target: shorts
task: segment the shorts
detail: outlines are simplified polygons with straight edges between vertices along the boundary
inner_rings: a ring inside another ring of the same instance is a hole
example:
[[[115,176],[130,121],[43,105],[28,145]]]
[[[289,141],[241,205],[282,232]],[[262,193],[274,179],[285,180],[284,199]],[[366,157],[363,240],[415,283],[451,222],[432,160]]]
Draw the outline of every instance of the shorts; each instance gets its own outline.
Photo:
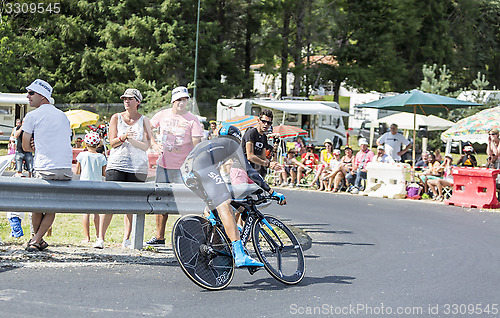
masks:
[[[183,183],[181,174],[180,169],[167,169],[160,166],[157,166],[156,171],[155,183]]]
[[[15,159],[16,167],[16,171],[20,173],[23,171],[23,162],[24,164],[24,169],[29,172],[33,172],[33,154],[30,152],[16,152]]]
[[[206,203],[210,210],[214,210],[219,205],[233,197],[227,186],[216,165],[206,164],[211,159],[204,155],[199,155],[196,157],[188,157],[181,168],[182,178],[185,185]]]
[[[145,182],[147,178],[147,174],[125,172],[113,169],[110,169],[106,170],[106,181],[112,181],[131,182]]]
[[[61,168],[59,169],[37,170],[36,169],[35,174],[34,173],[35,178],[39,178],[45,180],[57,180],[68,181],[72,179],[72,177],[73,173],[71,168]]]
[[[291,171],[297,172],[297,166],[293,165],[294,166],[285,166],[284,169],[289,176]]]

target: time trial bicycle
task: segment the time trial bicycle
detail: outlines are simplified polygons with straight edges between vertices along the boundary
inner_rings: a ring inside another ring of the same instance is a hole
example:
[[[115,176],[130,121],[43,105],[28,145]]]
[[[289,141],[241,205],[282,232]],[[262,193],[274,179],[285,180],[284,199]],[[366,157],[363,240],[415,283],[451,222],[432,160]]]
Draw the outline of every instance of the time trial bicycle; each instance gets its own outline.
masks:
[[[172,245],[175,256],[185,274],[195,283],[201,287],[210,290],[221,290],[230,284],[234,275],[235,265],[231,248],[231,243],[225,232],[221,221],[216,210],[212,210],[216,218],[212,222],[200,215],[187,215],[178,219],[174,225],[172,233]],[[274,216],[262,214],[258,209],[268,205],[277,198],[264,194],[262,189],[253,190],[242,199],[233,199],[231,205],[235,210],[243,206],[242,219],[246,222],[240,233],[242,243],[244,247],[248,241],[252,241],[253,251],[271,276],[282,283],[291,285],[299,283],[303,279],[305,272],[305,262],[302,249],[295,235],[284,223]],[[248,267],[250,274],[254,274],[261,267]]]

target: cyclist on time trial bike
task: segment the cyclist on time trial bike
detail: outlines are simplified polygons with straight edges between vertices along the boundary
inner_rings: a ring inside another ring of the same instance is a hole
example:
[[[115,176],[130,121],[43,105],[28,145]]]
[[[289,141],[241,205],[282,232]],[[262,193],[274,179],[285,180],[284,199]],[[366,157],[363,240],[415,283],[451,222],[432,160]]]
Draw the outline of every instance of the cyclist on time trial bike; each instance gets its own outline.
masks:
[[[231,159],[233,160],[233,167],[237,165],[246,171],[250,179],[272,196],[278,198],[278,203],[282,205],[286,204],[286,199],[283,194],[273,191],[258,172],[252,167],[244,155],[240,145],[241,139],[241,133],[237,127],[226,125],[219,130],[218,136],[220,137],[198,143],[186,158],[181,168],[184,183],[196,194],[204,200],[210,210],[217,210],[224,227],[225,231],[232,243],[234,259],[237,267],[242,267],[265,266],[260,262],[256,261],[247,255],[244,250],[236,223],[232,214],[232,209],[230,205],[232,196],[221,175],[219,169],[224,163]]]

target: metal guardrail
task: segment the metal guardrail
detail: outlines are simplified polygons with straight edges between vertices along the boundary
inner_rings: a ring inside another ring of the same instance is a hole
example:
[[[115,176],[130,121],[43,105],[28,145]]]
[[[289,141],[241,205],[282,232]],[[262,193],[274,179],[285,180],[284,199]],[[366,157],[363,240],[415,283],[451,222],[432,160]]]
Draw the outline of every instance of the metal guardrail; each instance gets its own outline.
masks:
[[[190,190],[182,184],[161,184],[149,183],[74,181],[59,181],[25,178],[0,177],[0,211],[26,212],[79,213],[120,214],[134,214],[132,235],[131,240],[134,248],[139,249],[143,247],[144,229],[145,214],[201,214],[206,205],[203,201]],[[232,190],[237,197],[247,195],[259,188],[255,185],[244,185],[242,186],[233,186]]]
[[[182,184],[168,184],[113,182],[73,181],[57,181],[36,179],[0,177],[0,211],[39,212],[74,213],[106,213],[162,214],[166,213],[175,214],[200,213],[205,206],[204,202]]]

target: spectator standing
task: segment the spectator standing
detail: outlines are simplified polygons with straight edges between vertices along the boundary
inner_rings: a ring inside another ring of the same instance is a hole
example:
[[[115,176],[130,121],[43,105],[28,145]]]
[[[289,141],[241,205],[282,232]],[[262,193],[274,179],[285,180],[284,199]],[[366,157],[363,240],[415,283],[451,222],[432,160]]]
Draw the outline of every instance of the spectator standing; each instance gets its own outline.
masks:
[[[500,169],[500,145],[499,130],[495,128],[489,131],[487,150],[488,160],[489,165],[496,169]],[[498,180],[500,178],[500,177],[496,179]]]
[[[368,149],[368,142],[364,139],[360,139],[359,143],[360,147],[360,151],[356,154],[352,170],[347,176],[347,178],[350,184],[353,184],[353,187],[350,192],[357,195],[362,188],[361,182],[367,178],[367,171],[366,167],[367,163],[373,161],[374,153]]]
[[[377,154],[374,161],[376,162],[385,163],[394,163],[395,161],[388,155],[385,152],[384,146],[378,146],[377,149]]]
[[[155,183],[183,183],[180,172],[180,168],[185,159],[194,146],[200,142],[203,136],[203,128],[196,116],[187,110],[187,107],[190,96],[186,87],[178,87],[173,89],[171,98],[172,108],[163,110],[154,115],[150,122],[154,130],[158,129],[161,139],[161,145],[153,139],[152,148],[160,154],[157,164]],[[155,235],[145,244],[153,246],[165,244],[165,229],[168,218],[168,214],[160,215],[156,214],[156,226]]]
[[[78,137],[75,141],[75,148],[83,148],[83,139],[80,137]]]
[[[69,120],[66,115],[60,110],[50,103],[51,96],[53,89],[47,82],[40,79],[37,79],[27,87],[29,104],[36,109],[26,114],[22,127],[23,133],[22,140],[23,150],[29,152],[35,152],[34,163],[35,177],[47,180],[72,180],[72,161],[71,132]],[[51,226],[55,218],[55,213],[48,213],[32,213],[32,222],[34,235],[28,243],[26,249],[31,252],[45,250],[49,245],[43,239],[43,237]]]
[[[271,127],[273,119],[273,112],[269,109],[263,109],[259,116],[258,124],[254,127],[247,129],[242,139],[242,147],[245,155],[254,169],[264,178],[267,173],[267,168],[280,170],[281,166],[276,162],[266,158],[266,149],[273,149],[269,145],[265,133]]]
[[[115,113],[111,118],[109,125],[109,134],[110,144],[112,148],[107,162],[106,174],[106,181],[139,182],[145,182],[147,177],[148,169],[148,159],[146,151],[150,146],[151,138],[151,128],[149,120],[137,111],[143,99],[142,95],[138,89],[128,88],[121,97],[124,103],[125,112]],[[132,214],[126,214],[124,222],[124,239],[121,247],[131,248],[130,236],[132,228]],[[100,240],[105,241],[105,234],[114,214],[106,214],[100,217],[99,232],[98,236]]]
[[[399,162],[401,161],[401,156],[403,155],[411,148],[412,144],[409,140],[405,138],[402,134],[398,133],[398,126],[394,123],[390,125],[390,130],[391,131],[387,132],[377,139],[377,145],[379,146],[384,145],[384,148],[387,155],[394,159],[394,161]],[[406,148],[402,149],[403,145]]]
[[[211,123],[210,124],[209,135],[208,139],[212,139],[217,137],[217,122],[213,120],[209,122]]]
[[[33,153],[31,152],[24,151],[22,144],[22,139],[23,135],[22,124],[19,118],[16,122],[16,126],[13,130],[13,136],[16,141],[16,154],[15,158],[16,168],[16,172],[15,177],[23,177],[23,164],[25,169],[28,173],[28,177],[32,177],[33,167]],[[19,125],[18,121],[19,119]]]
[[[471,167],[475,167],[477,166],[477,162],[476,157],[472,154],[474,150],[472,146],[468,145],[463,148],[464,152],[464,153],[460,158],[457,164],[459,166]]]
[[[80,180],[85,181],[102,181],[105,174],[107,162],[106,158],[102,153],[98,153],[96,149],[100,142],[100,137],[98,133],[94,132],[90,132],[85,135],[84,140],[87,150],[79,153],[76,158],[77,161],[76,174],[81,174]],[[83,214],[82,221],[84,237],[81,243],[89,243],[90,239],[89,222],[90,214]],[[99,238],[99,226],[100,222],[99,214],[94,214],[94,223],[97,239],[94,245],[97,248],[103,248],[104,241]]]

